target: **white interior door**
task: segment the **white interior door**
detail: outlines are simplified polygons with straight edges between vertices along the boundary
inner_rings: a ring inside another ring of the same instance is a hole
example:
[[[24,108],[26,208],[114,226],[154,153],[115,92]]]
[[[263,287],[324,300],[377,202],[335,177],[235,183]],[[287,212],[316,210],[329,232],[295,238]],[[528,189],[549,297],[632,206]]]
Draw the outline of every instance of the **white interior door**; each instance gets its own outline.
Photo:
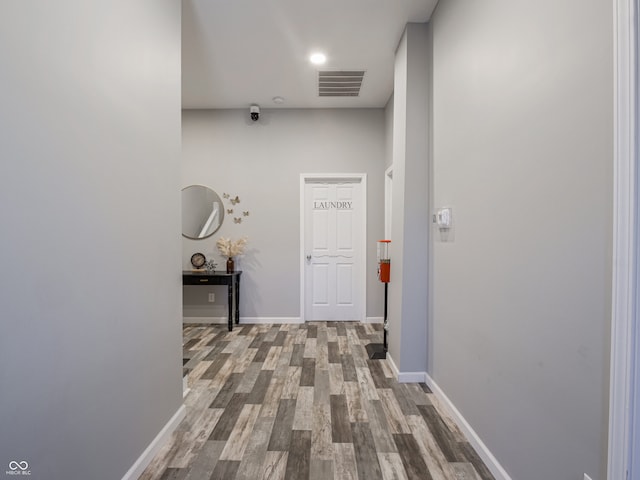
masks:
[[[304,267],[303,307],[306,321],[319,321],[364,320],[364,291],[365,287],[364,262],[365,254],[363,241],[366,237],[364,230],[364,188],[361,179],[306,179],[304,185],[303,215],[304,219],[303,245]]]

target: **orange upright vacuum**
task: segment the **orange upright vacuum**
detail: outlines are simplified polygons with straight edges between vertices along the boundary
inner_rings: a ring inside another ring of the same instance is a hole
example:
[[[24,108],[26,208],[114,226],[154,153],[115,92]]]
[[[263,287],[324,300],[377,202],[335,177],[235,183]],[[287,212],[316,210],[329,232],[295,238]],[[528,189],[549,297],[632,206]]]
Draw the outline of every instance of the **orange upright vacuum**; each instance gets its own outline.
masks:
[[[371,359],[385,359],[388,348],[387,338],[388,326],[388,285],[390,281],[390,266],[389,245],[392,240],[379,240],[377,243],[378,277],[381,282],[384,283],[384,312],[383,335],[383,344],[371,344],[367,345],[368,354]]]

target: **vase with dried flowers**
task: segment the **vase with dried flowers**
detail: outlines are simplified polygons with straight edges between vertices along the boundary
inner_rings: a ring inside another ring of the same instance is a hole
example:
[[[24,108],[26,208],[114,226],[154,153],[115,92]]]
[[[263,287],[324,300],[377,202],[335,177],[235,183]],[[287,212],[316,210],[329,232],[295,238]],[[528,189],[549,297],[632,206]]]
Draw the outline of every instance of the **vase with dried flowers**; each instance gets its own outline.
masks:
[[[227,257],[227,265],[226,263],[227,273],[233,273],[235,269],[235,264],[234,257],[243,254],[248,240],[246,236],[233,241],[231,238],[221,237],[217,240],[216,245],[221,255]]]

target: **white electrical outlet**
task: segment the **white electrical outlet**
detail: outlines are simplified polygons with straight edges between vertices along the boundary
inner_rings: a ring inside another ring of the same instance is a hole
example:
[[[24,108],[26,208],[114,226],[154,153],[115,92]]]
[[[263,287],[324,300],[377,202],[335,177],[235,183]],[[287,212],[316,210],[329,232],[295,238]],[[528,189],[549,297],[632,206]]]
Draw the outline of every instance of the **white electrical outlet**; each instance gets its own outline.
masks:
[[[583,480],[592,480],[590,476],[585,473],[584,476]]]
[[[208,302],[212,303],[215,302],[215,293],[209,293],[208,296]]]

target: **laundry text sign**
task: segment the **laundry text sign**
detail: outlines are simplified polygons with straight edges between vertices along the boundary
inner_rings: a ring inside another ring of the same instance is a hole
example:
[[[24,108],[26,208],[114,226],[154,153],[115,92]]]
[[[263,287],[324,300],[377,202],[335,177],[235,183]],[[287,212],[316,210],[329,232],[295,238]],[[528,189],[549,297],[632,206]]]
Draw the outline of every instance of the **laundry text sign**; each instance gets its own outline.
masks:
[[[342,210],[348,210],[352,209],[353,201],[313,201],[313,210],[329,210],[333,209]]]

